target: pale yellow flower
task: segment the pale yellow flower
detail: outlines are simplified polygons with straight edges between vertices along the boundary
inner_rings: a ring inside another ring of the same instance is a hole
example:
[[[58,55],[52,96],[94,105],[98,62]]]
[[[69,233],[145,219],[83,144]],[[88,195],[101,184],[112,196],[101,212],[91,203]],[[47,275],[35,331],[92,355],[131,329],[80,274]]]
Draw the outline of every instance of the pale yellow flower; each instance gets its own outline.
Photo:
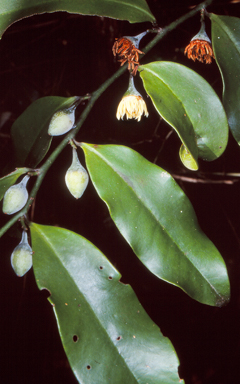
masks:
[[[127,119],[135,119],[138,121],[140,121],[143,114],[147,117],[148,117],[148,113],[146,104],[141,95],[140,94],[138,95],[129,95],[123,96],[123,97],[118,106],[116,116],[118,120],[123,119],[125,115]]]

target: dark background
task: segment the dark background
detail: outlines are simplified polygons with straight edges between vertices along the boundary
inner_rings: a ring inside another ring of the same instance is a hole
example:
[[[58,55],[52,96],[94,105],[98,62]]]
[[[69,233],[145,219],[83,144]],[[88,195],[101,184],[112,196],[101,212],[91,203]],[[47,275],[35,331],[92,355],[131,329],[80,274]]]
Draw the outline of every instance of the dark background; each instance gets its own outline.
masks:
[[[105,204],[100,201],[93,187],[89,185],[83,197],[77,201],[68,193],[64,183],[64,176],[71,162],[70,147],[65,148],[48,173],[39,191],[31,218],[38,223],[62,226],[83,235],[101,249],[121,273],[123,281],[131,284],[144,308],[161,329],[162,333],[172,341],[180,360],[179,373],[187,384],[238,384],[239,380],[240,249],[240,186],[239,179],[228,176],[229,172],[240,173],[240,149],[230,134],[228,148],[221,158],[211,163],[200,161],[200,171],[192,172],[184,168],[179,159],[180,140],[167,124],[160,120],[149,99],[145,96],[150,116],[139,123],[135,121],[118,122],[115,116],[117,106],[127,87],[128,77],[126,72],[98,100],[78,135],[77,140],[93,143],[124,144],[134,149],[175,176],[177,181],[191,201],[203,230],[218,248],[227,265],[231,284],[231,301],[226,307],[220,308],[209,307],[194,301],[179,289],[157,279],[141,264],[118,232],[110,217]],[[124,35],[135,35],[152,26],[148,23],[135,24],[104,18],[69,14],[63,12],[36,16],[15,23],[6,31],[0,43],[0,177],[13,170],[8,165],[13,156],[10,129],[16,118],[37,98],[50,95],[65,96],[83,95],[95,90],[116,71],[119,65],[114,59],[111,51],[115,38]],[[16,225],[0,240],[0,338],[0,383],[77,384],[76,380],[70,368],[59,337],[51,305],[46,299],[46,293],[40,292],[36,286],[32,270],[23,278],[16,277],[10,265],[10,256],[14,247],[19,243],[20,226]],[[179,62],[195,70],[208,80],[221,98],[222,86],[221,77],[215,62],[210,65],[192,62],[183,55],[184,48],[199,29],[199,14],[166,36],[152,51],[143,57],[142,63],[157,60],[167,60]],[[187,12],[201,1],[167,0],[147,0],[161,28]],[[240,17],[240,7],[237,2],[216,1],[207,11],[219,14]],[[135,81],[139,91],[144,94],[140,79]],[[147,36],[142,41],[140,49],[147,43],[152,36]],[[193,182],[183,181],[182,176],[191,178]],[[54,138],[52,149],[61,139]],[[210,22],[206,20],[207,30],[210,35]],[[1,226],[7,219],[1,215]],[[84,159],[80,153],[82,164]]]

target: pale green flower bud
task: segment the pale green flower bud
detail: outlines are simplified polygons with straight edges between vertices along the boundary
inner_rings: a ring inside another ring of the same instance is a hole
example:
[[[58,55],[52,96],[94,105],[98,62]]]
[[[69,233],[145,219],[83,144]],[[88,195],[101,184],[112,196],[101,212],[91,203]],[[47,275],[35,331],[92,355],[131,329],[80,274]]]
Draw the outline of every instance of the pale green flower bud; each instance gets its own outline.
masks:
[[[72,163],[70,167],[67,171],[65,176],[65,180],[67,187],[72,195],[77,199],[81,197],[85,190],[87,186],[89,181],[89,177],[87,172],[83,166],[81,164],[78,158],[76,149],[73,148],[73,158]]]
[[[21,182],[10,187],[5,193],[3,201],[3,212],[8,215],[13,214],[21,210],[25,205],[28,199],[28,192],[26,188],[26,185],[30,177],[27,174],[22,180]]]
[[[53,115],[49,125],[48,132],[49,135],[54,136],[62,135],[69,131],[74,127],[75,119],[75,107],[76,109],[75,105],[74,107],[65,110],[59,111],[57,112]]]
[[[11,256],[11,264],[14,271],[17,275],[17,276],[21,277],[27,273],[32,266],[32,250],[28,243],[27,234],[24,230],[22,236],[21,242],[19,244],[14,250]]]

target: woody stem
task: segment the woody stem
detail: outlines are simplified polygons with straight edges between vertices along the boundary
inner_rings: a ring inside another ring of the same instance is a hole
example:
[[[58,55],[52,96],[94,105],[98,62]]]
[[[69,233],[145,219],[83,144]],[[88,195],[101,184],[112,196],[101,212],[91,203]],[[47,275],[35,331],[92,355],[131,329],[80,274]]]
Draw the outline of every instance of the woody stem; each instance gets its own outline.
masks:
[[[190,18],[203,9],[211,4],[214,0],[207,0],[201,3],[192,10],[167,26],[162,29],[161,30],[156,37],[143,48],[143,50],[145,54],[149,52],[163,37],[176,28],[185,21]]]
[[[67,145],[76,135],[82,126],[84,122],[89,114],[96,101],[109,86],[127,70],[127,64],[122,67],[100,86],[97,90],[93,92],[89,101],[86,107],[79,118],[74,129],[67,134],[62,141],[52,153],[45,162],[39,170],[39,174],[31,192],[29,198],[25,207],[14,216],[1,228],[0,233],[0,237],[16,222],[20,219],[26,215],[31,206],[33,201],[48,170],[51,166],[58,156]],[[211,4],[214,0],[207,0],[202,3],[186,14],[170,24],[170,25],[161,30],[161,31],[151,42],[146,45],[144,49],[145,53],[149,52],[164,36],[173,30],[177,27],[182,23],[196,14],[202,9],[207,6]],[[87,95],[81,99],[89,99],[89,95]]]

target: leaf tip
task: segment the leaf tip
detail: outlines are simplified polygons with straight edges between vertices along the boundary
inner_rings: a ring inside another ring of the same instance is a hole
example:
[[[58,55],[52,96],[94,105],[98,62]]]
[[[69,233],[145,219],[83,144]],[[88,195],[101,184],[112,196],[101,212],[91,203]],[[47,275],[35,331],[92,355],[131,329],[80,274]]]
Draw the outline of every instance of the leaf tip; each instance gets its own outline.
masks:
[[[220,296],[217,300],[215,305],[220,308],[225,306],[229,303],[230,299],[230,295],[226,296],[228,295],[223,295],[225,296]]]

